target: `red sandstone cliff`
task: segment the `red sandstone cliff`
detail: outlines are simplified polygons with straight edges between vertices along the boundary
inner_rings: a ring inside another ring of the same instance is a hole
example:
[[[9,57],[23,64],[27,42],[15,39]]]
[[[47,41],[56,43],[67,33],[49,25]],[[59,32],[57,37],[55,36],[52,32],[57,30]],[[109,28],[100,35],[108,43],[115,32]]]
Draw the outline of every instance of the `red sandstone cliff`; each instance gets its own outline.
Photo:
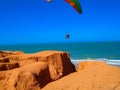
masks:
[[[77,71],[76,71],[74,66],[71,62],[69,56],[69,54],[65,52],[53,51],[45,51],[32,54],[25,54],[22,52],[17,53],[8,51],[1,51],[0,54],[0,90],[47,90],[120,90],[120,68],[113,66],[108,65],[104,62],[96,61],[89,61],[81,62],[78,64]]]
[[[58,79],[73,72],[75,72],[75,68],[73,64],[71,62],[69,56],[69,54],[65,52],[53,51],[45,51],[32,54],[17,53],[17,54],[13,52],[9,52],[10,53],[9,54],[5,54],[8,53],[8,51],[6,52],[2,51],[0,54],[1,54],[0,65],[0,86],[1,90],[34,90],[38,90],[42,88],[47,84],[50,82]]]

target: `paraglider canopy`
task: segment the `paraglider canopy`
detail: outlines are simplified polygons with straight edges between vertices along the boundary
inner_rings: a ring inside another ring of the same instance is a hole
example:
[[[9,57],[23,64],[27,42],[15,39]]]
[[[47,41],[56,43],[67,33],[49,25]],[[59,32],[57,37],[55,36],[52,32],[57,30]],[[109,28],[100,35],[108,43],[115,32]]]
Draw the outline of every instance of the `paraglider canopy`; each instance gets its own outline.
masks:
[[[69,39],[70,35],[70,34],[67,33],[65,37],[65,39]]]
[[[82,14],[82,10],[79,0],[64,0],[73,7],[78,13]]]
[[[65,0],[68,4],[72,6],[79,14],[82,14],[82,10],[79,0]],[[47,3],[49,3],[53,0],[46,0]]]

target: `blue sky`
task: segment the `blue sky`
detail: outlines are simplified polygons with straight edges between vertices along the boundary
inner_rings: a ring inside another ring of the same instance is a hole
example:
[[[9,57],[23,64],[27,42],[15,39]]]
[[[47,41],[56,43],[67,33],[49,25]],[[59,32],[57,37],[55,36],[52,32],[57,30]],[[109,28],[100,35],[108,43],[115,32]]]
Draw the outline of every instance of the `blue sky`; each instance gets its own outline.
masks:
[[[0,44],[14,44],[35,43],[43,43],[62,42],[66,42],[65,37],[65,33],[70,33],[70,37],[67,41],[71,42],[98,41],[120,41],[120,0],[79,0],[81,4],[83,10],[83,14],[79,14],[69,5],[63,0],[54,0],[50,3],[46,3],[46,1],[44,0],[0,0]]]

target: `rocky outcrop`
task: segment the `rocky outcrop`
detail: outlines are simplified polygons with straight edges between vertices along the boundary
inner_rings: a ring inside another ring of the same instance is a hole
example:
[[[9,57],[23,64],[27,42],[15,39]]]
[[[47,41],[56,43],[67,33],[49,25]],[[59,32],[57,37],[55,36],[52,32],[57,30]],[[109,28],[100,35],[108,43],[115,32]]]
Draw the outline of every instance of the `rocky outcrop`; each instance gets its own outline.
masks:
[[[56,81],[52,82],[45,86],[42,90],[120,90],[120,68],[113,66],[107,65],[106,63],[102,62],[98,61],[100,62],[94,61],[88,61],[84,62],[80,62],[78,66],[77,72],[75,72]]]
[[[12,52],[10,51],[0,51],[0,57],[5,57],[10,55],[14,55],[25,54],[23,52],[19,51]]]
[[[9,62],[9,59],[1,58],[0,59],[0,63],[5,63]]]
[[[42,62],[36,62],[29,65],[25,65],[27,66],[22,67],[12,70],[5,72],[0,72],[0,84],[1,90],[39,90],[48,83],[50,82],[50,76],[49,69],[46,63]]]
[[[1,52],[0,67],[0,86],[1,90],[38,90],[42,88],[47,84],[52,81],[54,81],[64,76],[76,71],[74,66],[71,62],[69,56],[69,54],[65,52],[55,51],[45,51],[32,54],[17,53],[17,54],[12,52],[7,51],[7,53],[9,52],[9,54],[4,54],[6,52],[2,51],[4,52]]]
[[[48,64],[52,80],[56,80],[63,76],[64,76],[70,73],[75,71],[75,67],[74,66],[71,62],[69,56],[69,54],[65,52],[55,51],[42,51],[44,52],[40,52],[32,54],[25,54],[15,55],[11,55],[4,58],[8,59],[10,62],[18,62],[19,64],[19,66],[23,66],[34,62],[46,62]]]
[[[10,51],[0,51],[0,71],[10,70],[11,69],[18,68],[19,67],[19,63],[17,62],[10,62],[9,58],[6,57],[13,55],[17,55],[24,54],[23,52],[19,51],[12,52]]]
[[[20,65],[16,62],[14,63],[0,63],[0,71],[3,71],[12,69],[20,67],[18,66]]]
[[[77,72],[74,71],[76,71],[74,66],[71,62],[69,56],[69,54],[65,52],[55,51],[45,51],[32,54],[27,54],[21,53],[23,52],[18,53],[7,51],[1,51],[0,54],[0,90],[120,90],[120,68],[113,66],[108,65],[104,62],[96,61],[90,61],[80,62],[77,66]]]

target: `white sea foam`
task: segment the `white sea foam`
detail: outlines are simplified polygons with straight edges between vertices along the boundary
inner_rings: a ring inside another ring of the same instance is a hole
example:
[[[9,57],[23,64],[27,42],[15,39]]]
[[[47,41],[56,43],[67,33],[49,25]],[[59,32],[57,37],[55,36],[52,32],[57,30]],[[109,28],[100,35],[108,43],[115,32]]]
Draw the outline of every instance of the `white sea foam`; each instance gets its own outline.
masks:
[[[120,60],[111,60],[103,58],[99,58],[101,59],[71,59],[71,61],[75,64],[79,63],[77,62],[88,61],[101,61],[106,62],[106,63],[111,65],[120,66]]]

